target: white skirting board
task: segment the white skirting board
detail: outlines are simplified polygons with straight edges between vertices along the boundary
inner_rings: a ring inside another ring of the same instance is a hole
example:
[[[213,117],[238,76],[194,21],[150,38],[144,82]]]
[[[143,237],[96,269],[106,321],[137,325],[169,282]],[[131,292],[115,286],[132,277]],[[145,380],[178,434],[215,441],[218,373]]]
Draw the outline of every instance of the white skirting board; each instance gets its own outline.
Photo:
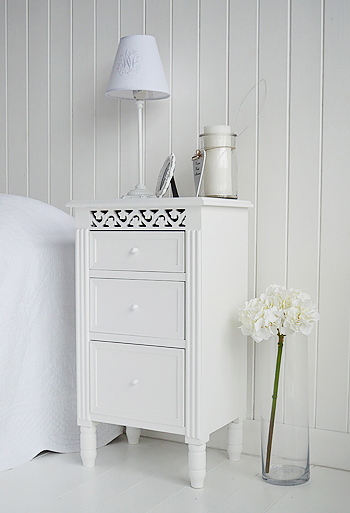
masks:
[[[332,431],[310,428],[310,460],[311,464],[346,470],[350,471],[350,433]],[[243,453],[253,455],[260,455],[260,421],[247,419],[244,423],[243,438]],[[222,428],[211,435],[208,447],[226,450],[227,438],[226,428]],[[184,437],[177,435],[173,435],[153,431],[143,430],[142,434],[149,437],[180,442],[184,442]]]

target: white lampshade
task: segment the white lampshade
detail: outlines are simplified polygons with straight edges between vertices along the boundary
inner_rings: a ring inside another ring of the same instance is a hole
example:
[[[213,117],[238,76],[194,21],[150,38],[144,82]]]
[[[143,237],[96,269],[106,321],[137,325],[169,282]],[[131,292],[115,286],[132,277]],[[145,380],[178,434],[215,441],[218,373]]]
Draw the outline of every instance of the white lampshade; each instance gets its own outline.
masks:
[[[156,41],[154,37],[149,35],[132,35],[121,38],[120,40],[107,89],[105,94],[109,97],[119,99],[134,99],[133,91],[144,91],[144,100],[153,100],[166,98],[170,96],[169,89],[160,57]]]

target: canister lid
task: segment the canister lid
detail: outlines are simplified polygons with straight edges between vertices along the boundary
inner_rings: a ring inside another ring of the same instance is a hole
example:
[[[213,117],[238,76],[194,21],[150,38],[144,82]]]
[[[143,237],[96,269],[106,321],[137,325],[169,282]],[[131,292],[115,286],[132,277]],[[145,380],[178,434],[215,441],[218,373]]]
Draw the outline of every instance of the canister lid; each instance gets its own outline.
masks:
[[[204,131],[200,136],[200,137],[208,135],[227,135],[233,136],[237,135],[235,134],[231,131],[231,127],[228,125],[210,125],[208,126],[204,126]]]

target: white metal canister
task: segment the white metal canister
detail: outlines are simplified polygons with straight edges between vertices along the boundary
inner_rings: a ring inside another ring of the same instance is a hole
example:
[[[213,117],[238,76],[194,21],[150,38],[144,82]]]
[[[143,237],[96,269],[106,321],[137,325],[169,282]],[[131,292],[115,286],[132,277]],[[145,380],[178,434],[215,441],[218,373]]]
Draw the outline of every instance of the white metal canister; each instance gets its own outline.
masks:
[[[238,169],[236,151],[236,135],[231,132],[230,126],[226,125],[212,125],[204,127],[204,132],[200,135],[201,149],[204,149],[206,154],[201,187],[199,196],[207,196],[231,198],[238,199]]]

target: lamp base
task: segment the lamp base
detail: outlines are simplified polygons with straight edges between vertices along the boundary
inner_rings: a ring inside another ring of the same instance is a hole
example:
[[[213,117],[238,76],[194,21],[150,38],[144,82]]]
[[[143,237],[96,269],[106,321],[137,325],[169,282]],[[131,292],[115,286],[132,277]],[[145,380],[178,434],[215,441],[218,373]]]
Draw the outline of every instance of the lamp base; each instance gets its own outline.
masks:
[[[122,199],[139,198],[152,198],[157,197],[153,193],[146,188],[145,185],[138,183],[135,188],[127,193],[127,195],[122,196]]]

